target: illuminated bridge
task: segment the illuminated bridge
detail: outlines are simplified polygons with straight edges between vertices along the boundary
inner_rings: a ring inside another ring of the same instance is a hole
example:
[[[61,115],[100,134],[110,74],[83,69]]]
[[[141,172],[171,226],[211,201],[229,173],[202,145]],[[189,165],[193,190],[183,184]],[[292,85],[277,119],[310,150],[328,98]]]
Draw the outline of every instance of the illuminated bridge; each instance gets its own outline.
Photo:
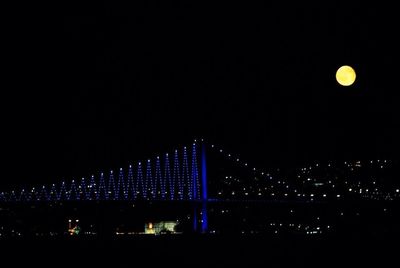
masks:
[[[137,165],[131,165],[125,170],[121,167],[118,172],[111,171],[107,174],[101,172],[98,176],[92,175],[89,179],[83,178],[80,180],[72,180],[68,182],[63,181],[58,184],[53,184],[50,186],[45,186],[33,187],[29,190],[25,189],[18,191],[13,190],[8,193],[4,192],[0,193],[0,200],[4,202],[29,201],[75,201],[80,200],[84,201],[101,200],[207,200],[205,147],[194,142],[190,149],[184,147],[180,150],[176,150],[171,154],[167,154],[142,162],[138,162]]]
[[[177,149],[116,170],[98,174],[76,180],[61,181],[57,183],[23,188],[14,188],[9,191],[0,192],[0,205],[20,208],[33,207],[47,207],[48,203],[56,210],[62,206],[85,207],[100,204],[101,209],[109,207],[125,207],[137,203],[147,209],[155,202],[159,208],[175,207],[184,210],[190,208],[190,221],[193,221],[193,231],[208,232],[208,218],[213,219],[219,215],[234,220],[228,217],[228,210],[239,219],[243,216],[244,211],[249,211],[248,218],[259,214],[258,209],[264,207],[270,210],[261,214],[271,216],[273,212],[272,204],[281,211],[289,211],[288,221],[294,215],[294,211],[312,209],[309,204],[332,204],[333,210],[338,208],[342,201],[379,200],[387,201],[400,200],[400,189],[391,187],[386,189],[384,184],[377,184],[393,177],[395,167],[394,162],[388,160],[332,162],[323,163],[319,162],[299,169],[288,175],[278,170],[267,172],[251,166],[239,156],[228,152],[220,146],[203,141],[195,141],[189,146],[183,146]],[[238,214],[233,213],[238,206],[242,208]],[[256,219],[253,224],[257,225],[259,221]],[[246,207],[251,203],[251,208]]]
[[[194,222],[201,223],[201,231],[207,230],[207,217],[206,202],[214,200],[225,200],[226,196],[221,196],[222,191],[218,189],[225,187],[227,185],[215,183],[220,178],[228,178],[229,176],[216,175],[212,172],[213,180],[211,192],[212,198],[208,197],[207,162],[219,161],[212,156],[212,152],[222,155],[235,165],[255,173],[256,169],[250,167],[239,158],[225,152],[221,148],[203,141],[198,142],[195,140],[192,144],[155,157],[115,171],[93,175],[89,178],[83,178],[76,180],[63,181],[49,185],[34,186],[0,193],[0,202],[5,203],[71,202],[81,202],[104,201],[108,202],[119,201],[140,201],[144,202],[157,201],[190,202],[199,203],[201,213],[197,213],[197,204],[195,207]],[[269,174],[258,171],[262,176],[269,176]],[[223,167],[221,163],[216,164],[212,166]],[[242,181],[237,184],[243,188]],[[237,191],[237,198],[241,198]],[[226,171],[231,169],[222,168]],[[235,179],[230,176],[233,182]]]
[[[111,171],[76,180],[63,181],[49,185],[34,186],[27,188],[15,188],[8,191],[0,192],[0,202],[5,203],[76,201],[168,201],[181,202],[230,201],[297,201],[304,202],[327,201],[359,198],[369,200],[391,200],[400,198],[400,189],[391,187],[385,190],[385,185],[378,185],[379,179],[383,182],[387,178],[393,178],[394,162],[388,160],[364,161],[357,161],[317,163],[295,170],[293,174],[286,175],[278,170],[267,172],[251,166],[239,156],[229,153],[220,146],[208,143],[202,140],[196,141],[189,146],[185,146],[167,153],[134,164],[116,171]]]

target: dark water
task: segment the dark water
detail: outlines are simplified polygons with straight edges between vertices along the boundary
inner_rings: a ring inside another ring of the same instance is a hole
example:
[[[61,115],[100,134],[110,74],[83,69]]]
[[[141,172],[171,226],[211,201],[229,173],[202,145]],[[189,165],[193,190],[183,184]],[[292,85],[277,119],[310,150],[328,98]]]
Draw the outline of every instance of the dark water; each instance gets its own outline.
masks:
[[[234,266],[249,267],[387,267],[392,263],[398,262],[400,235],[400,222],[397,204],[377,203],[293,204],[266,204],[259,206],[244,204],[210,204],[208,208],[209,229],[220,230],[215,234],[196,234],[188,232],[177,235],[148,236],[144,235],[119,237],[114,235],[116,228],[143,228],[143,222],[172,219],[184,219],[193,214],[193,205],[175,207],[170,204],[134,205],[133,204],[90,204],[86,206],[70,204],[66,205],[18,206],[3,207],[0,214],[3,230],[14,228],[25,234],[21,237],[0,237],[0,267],[230,267]],[[331,231],[316,235],[308,235],[303,232],[281,231],[276,235],[273,230],[267,228],[272,222],[293,223],[307,225],[332,226]],[[62,233],[66,228],[66,220],[71,217],[79,218],[82,223],[82,230],[86,230],[91,223],[95,223],[99,235],[93,236],[68,237]],[[59,235],[55,237],[39,237],[32,235],[38,232],[48,233],[49,229],[59,231]],[[186,221],[189,230],[192,225],[192,219]],[[260,231],[256,234],[249,234],[250,230]],[[343,210],[344,216],[339,215]],[[244,235],[241,230],[246,230]]]
[[[245,267],[363,267],[368,266],[385,267],[397,258],[398,253],[399,237],[387,235],[380,237],[362,236],[362,234],[350,234],[324,237],[290,236],[286,237],[256,236],[211,236],[207,235],[183,236],[157,236],[137,237],[130,239],[47,239],[0,241],[1,247],[1,263],[10,263],[1,267],[57,267],[61,266],[76,267],[197,267],[229,267],[239,265]]]

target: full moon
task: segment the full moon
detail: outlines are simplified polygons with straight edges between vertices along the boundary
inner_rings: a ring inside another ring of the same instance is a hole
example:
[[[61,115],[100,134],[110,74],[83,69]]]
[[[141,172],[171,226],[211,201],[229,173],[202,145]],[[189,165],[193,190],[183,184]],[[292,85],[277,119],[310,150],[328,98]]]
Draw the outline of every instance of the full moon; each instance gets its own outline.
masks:
[[[339,84],[343,86],[349,86],[353,84],[356,78],[356,74],[354,69],[352,67],[345,65],[344,65],[337,70],[336,75],[336,79]]]

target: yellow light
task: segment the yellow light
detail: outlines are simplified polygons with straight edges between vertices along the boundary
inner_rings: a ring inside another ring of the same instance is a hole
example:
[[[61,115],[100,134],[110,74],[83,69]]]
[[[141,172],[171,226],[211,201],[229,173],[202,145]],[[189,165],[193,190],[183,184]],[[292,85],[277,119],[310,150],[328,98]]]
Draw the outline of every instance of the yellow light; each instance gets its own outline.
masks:
[[[356,76],[355,70],[351,67],[346,65],[344,65],[337,70],[336,75],[336,79],[339,84],[343,86],[349,86],[353,84],[355,82]]]

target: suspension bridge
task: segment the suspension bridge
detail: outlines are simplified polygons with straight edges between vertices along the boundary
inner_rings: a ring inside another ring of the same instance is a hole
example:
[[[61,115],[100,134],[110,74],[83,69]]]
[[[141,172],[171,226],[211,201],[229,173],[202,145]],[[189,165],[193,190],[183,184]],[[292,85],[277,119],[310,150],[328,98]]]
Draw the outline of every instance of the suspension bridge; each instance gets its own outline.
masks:
[[[207,200],[207,180],[206,167],[205,144],[200,144],[196,142],[192,144],[191,148],[185,147],[179,150],[175,150],[172,154],[167,153],[162,156],[158,156],[143,162],[138,162],[137,165],[131,165],[125,170],[121,167],[118,172],[111,171],[107,174],[101,172],[98,176],[92,175],[89,179],[83,178],[79,180],[63,181],[57,184],[37,186],[27,189],[14,190],[0,193],[0,201],[5,202],[59,201],[89,201],[102,200],[106,201],[119,200],[135,201],[136,200],[171,200],[194,201]]]
[[[358,192],[361,198],[366,198],[362,194],[364,190],[368,192],[360,183],[339,179],[318,182],[312,175],[312,170],[321,168],[318,163],[313,167],[303,168],[296,173],[296,180],[287,180],[280,175],[270,173],[251,166],[238,155],[229,153],[220,146],[196,140],[189,146],[183,146],[170,152],[121,168],[116,171],[103,172],[78,180],[73,179],[45,185],[34,185],[30,187],[17,187],[8,191],[0,192],[0,205],[10,205],[39,204],[56,203],[61,205],[68,203],[74,206],[80,206],[84,203],[91,204],[95,202],[104,206],[103,202],[127,202],[122,205],[130,205],[128,202],[150,204],[154,202],[162,202],[169,206],[172,201],[180,207],[184,207],[186,201],[192,210],[193,231],[208,232],[208,214],[207,207],[209,202],[239,202],[276,203],[309,203],[341,200],[349,196],[355,198]],[[386,200],[398,197],[398,188],[393,195],[372,193],[374,198],[380,197]],[[344,164],[354,176],[354,168],[360,167],[360,161]],[[390,162],[385,160],[377,161],[382,171]],[[336,170],[329,162],[327,168]],[[340,167],[339,171],[344,172],[346,169]],[[348,194],[343,189],[348,189]]]
[[[6,191],[0,192],[0,202],[36,202],[71,201],[136,201],[140,200],[147,201],[209,201],[207,173],[208,152],[215,151],[231,161],[237,166],[248,170],[253,174],[265,179],[272,179],[271,174],[249,167],[247,162],[242,161],[239,157],[224,151],[222,147],[207,143],[203,139],[199,141],[195,140],[190,146],[184,146],[171,152],[156,156],[145,161],[139,161],[134,165],[130,165],[126,168],[120,168],[117,172],[113,170],[77,180],[73,179],[48,185],[34,185],[28,188],[17,188]],[[242,180],[237,184],[242,187]]]
[[[120,168],[116,173],[112,170],[106,173],[102,172],[89,178],[73,179],[48,185],[35,185],[29,188],[13,189],[9,191],[0,192],[0,203],[7,204],[66,202],[111,202],[115,201],[138,202],[147,202],[158,201],[190,202],[194,203],[193,221],[195,230],[200,230],[204,233],[207,229],[207,202],[215,199],[215,195],[210,200],[208,192],[208,173],[207,169],[208,153],[212,149],[228,158],[237,165],[249,169],[248,164],[237,157],[224,152],[220,147],[201,141],[196,140],[189,146],[185,146],[168,153],[130,165],[126,168]],[[214,195],[221,194],[221,192],[213,190]],[[258,171],[263,176],[270,174]],[[225,200],[220,195],[220,200]],[[253,167],[252,172],[257,170]]]
[[[178,202],[237,201],[297,201],[321,201],[342,199],[343,194],[357,193],[362,194],[369,193],[366,188],[363,192],[361,184],[351,180],[347,181],[342,173],[351,168],[349,175],[354,176],[354,168],[360,167],[360,161],[350,162],[341,167],[338,163],[334,166],[328,163],[326,167],[320,170],[330,176],[343,176],[342,180],[332,181],[317,180],[311,173],[313,167],[301,168],[295,175],[296,179],[287,180],[282,174],[265,171],[251,166],[239,156],[228,152],[220,146],[201,140],[195,140],[191,145],[183,146],[170,152],[121,168],[116,171],[103,172],[78,180],[73,179],[45,185],[33,185],[29,187],[16,187],[8,191],[0,191],[0,203],[64,202],[119,201],[171,201]],[[380,162],[376,160],[380,171],[389,166],[391,162],[386,160]],[[398,188],[395,193],[381,194],[393,198],[398,196]],[[350,187],[359,190],[350,192],[344,191]],[[314,169],[323,168],[316,163]],[[365,163],[366,169],[369,163]],[[336,170],[342,172],[337,174]]]

